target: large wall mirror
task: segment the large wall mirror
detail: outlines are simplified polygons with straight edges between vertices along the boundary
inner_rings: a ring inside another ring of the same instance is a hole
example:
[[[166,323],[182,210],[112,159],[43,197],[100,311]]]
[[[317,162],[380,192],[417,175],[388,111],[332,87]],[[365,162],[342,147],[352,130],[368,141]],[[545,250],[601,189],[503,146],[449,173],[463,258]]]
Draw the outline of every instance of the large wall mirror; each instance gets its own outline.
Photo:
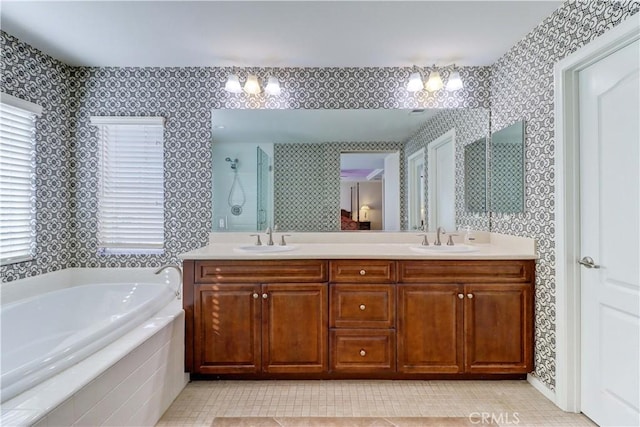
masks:
[[[369,218],[370,228],[396,217],[400,230],[435,229],[436,223],[429,222],[428,213],[435,205],[449,206],[450,228],[469,226],[489,230],[488,212],[468,212],[464,205],[465,179],[465,146],[489,135],[489,109],[440,109],[406,110],[401,109],[317,110],[234,110],[222,109],[212,111],[212,182],[213,229],[217,231],[256,231],[276,223],[283,231],[338,231],[342,229],[342,211],[347,210],[361,222]],[[428,179],[430,144],[444,135],[451,133],[451,150],[445,154],[451,158],[436,176],[443,176],[451,182],[445,194],[438,194],[432,189],[436,178]],[[348,202],[351,187],[359,187],[362,195],[366,186],[379,186],[389,179],[393,165],[390,155],[396,155],[397,189],[393,195],[383,191],[387,199],[397,202],[384,204],[383,200],[368,202]],[[345,167],[344,159],[354,153],[375,158],[375,164]],[[379,171],[380,158],[388,158],[390,170]],[[354,169],[367,170],[366,175],[353,178]],[[366,224],[355,226],[360,230],[368,228]]]

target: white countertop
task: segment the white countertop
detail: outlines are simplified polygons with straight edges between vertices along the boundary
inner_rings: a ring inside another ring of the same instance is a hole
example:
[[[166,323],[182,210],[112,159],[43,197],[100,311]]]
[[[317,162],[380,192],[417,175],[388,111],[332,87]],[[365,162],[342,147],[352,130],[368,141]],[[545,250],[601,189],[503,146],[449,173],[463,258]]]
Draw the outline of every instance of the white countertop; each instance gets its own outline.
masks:
[[[353,235],[347,240],[344,235],[334,241],[327,234],[333,233],[293,233],[287,240],[287,244],[295,249],[283,252],[257,253],[241,252],[238,247],[253,245],[255,238],[248,237],[246,233],[218,233],[209,245],[180,255],[180,258],[187,260],[259,260],[272,259],[276,260],[295,259],[396,259],[417,260],[422,259],[447,260],[477,260],[536,259],[535,241],[531,239],[492,233],[478,233],[476,241],[469,245],[474,247],[474,252],[440,252],[411,249],[420,246],[420,239],[416,237],[416,233],[379,233],[373,238],[371,234]],[[279,236],[274,235],[274,241],[278,242]],[[455,239],[460,245],[461,236]],[[429,235],[430,241],[433,242],[433,236]],[[263,244],[267,240],[262,236]]]

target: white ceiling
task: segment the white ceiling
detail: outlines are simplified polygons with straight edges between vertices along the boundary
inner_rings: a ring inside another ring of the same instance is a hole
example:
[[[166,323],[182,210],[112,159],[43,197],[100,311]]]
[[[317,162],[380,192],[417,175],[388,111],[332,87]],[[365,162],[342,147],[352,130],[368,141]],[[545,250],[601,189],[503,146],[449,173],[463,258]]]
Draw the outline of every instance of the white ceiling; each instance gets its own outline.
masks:
[[[554,0],[524,1],[282,1],[22,1],[2,0],[0,7],[0,28],[42,51],[71,65],[94,66],[167,66],[356,67],[419,66],[455,64],[466,66],[486,66],[492,64],[563,2]]]
[[[403,142],[416,133],[428,119],[441,110],[363,109],[290,109],[221,109],[212,111],[212,135],[214,143],[312,143],[335,142]]]

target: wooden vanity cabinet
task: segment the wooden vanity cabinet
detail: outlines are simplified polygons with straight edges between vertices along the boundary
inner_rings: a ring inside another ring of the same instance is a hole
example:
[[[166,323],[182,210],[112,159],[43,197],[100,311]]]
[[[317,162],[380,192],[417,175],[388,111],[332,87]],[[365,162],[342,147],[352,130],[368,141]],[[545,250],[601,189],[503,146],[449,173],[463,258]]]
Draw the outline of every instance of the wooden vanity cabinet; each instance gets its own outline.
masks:
[[[515,373],[527,373],[533,369],[533,291],[534,261],[402,261],[399,266],[398,303],[398,372],[411,374],[450,373],[482,374]]]
[[[284,374],[320,374],[328,370],[327,344],[328,340],[328,293],[326,261],[306,260],[285,261],[184,261],[184,303],[186,314],[186,363],[188,371],[195,374],[215,375],[222,374],[249,374],[253,375]],[[268,277],[269,283],[262,281],[263,277]]]
[[[185,369],[194,375],[258,378],[484,378],[490,377],[519,378],[533,370],[534,276],[534,260],[249,260],[199,261],[187,260],[183,262],[184,272],[183,302],[186,315],[185,346]]]
[[[396,310],[395,301],[396,261],[382,260],[330,260],[329,264],[330,276],[330,339],[329,343],[330,355],[330,372],[338,376],[348,374],[368,375],[372,377],[378,377],[382,374],[394,373],[396,369],[396,332],[395,328]]]

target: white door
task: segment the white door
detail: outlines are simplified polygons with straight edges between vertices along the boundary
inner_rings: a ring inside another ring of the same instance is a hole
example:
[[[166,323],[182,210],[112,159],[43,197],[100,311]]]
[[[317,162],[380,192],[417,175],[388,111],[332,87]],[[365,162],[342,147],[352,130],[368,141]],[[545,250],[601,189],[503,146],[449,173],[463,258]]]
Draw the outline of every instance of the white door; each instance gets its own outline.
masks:
[[[400,231],[400,186],[399,175],[399,151],[385,156],[384,163],[383,201],[384,206],[383,215],[383,229],[389,231]]]
[[[598,268],[583,265],[581,269],[581,411],[601,426],[640,426],[640,346],[640,304],[639,195],[640,87],[639,83],[640,45],[637,41],[595,63],[579,73],[580,141],[581,257],[590,257]]]
[[[455,131],[451,130],[428,145],[428,218],[429,230],[434,231],[438,227],[443,227],[447,232],[455,232]]]

